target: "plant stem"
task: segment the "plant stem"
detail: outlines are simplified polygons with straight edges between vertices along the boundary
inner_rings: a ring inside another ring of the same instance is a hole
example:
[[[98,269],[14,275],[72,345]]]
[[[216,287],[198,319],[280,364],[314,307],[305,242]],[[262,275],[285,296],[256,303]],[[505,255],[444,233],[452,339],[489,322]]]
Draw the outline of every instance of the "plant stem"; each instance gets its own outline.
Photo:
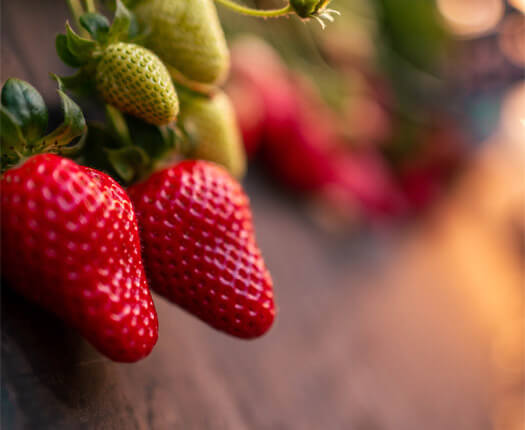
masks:
[[[69,7],[71,13],[74,19],[77,28],[81,28],[79,21],[80,15],[81,17],[84,13],[84,9],[81,3],[81,0],[67,0],[67,3]]]
[[[91,12],[92,13],[96,12],[96,9],[94,0],[85,0],[86,8],[87,12]]]
[[[241,5],[231,0],[215,0],[216,2],[221,4],[229,8],[235,12],[251,16],[260,17],[279,17],[287,15],[293,13],[293,10],[290,4],[287,5],[282,8],[278,9],[269,9],[267,10],[257,9]]]

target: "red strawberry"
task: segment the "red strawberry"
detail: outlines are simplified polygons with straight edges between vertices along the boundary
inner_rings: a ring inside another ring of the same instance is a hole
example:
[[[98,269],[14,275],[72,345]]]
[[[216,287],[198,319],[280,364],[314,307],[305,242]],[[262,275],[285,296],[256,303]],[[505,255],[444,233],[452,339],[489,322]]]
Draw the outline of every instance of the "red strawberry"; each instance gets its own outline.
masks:
[[[340,204],[344,204],[345,196],[350,202],[358,205],[365,216],[374,220],[387,219],[405,214],[407,210],[407,204],[403,195],[391,172],[379,153],[373,150],[368,150],[354,153],[347,152],[333,158],[333,165],[336,172],[335,180],[329,186],[339,191],[341,198]]]
[[[249,201],[239,184],[221,167],[205,161],[185,161],[171,168],[155,173],[145,182],[133,185],[128,191],[135,206],[140,225],[145,265],[151,287],[159,293],[217,329],[242,338],[253,338],[264,334],[272,325],[275,314],[272,281],[255,240]]]
[[[247,37],[239,40],[232,46],[232,78],[231,87],[240,86],[245,89],[244,94],[249,90],[252,99],[256,100],[262,111],[262,118],[257,125],[255,138],[264,140],[261,150],[268,172],[282,183],[292,189],[300,191],[310,191],[318,189],[334,178],[334,174],[330,155],[337,144],[336,125],[326,107],[316,97],[315,92],[304,83],[304,78],[292,74],[286,67],[272,48],[264,42],[256,38]],[[245,121],[240,121],[241,129],[246,129]]]
[[[3,276],[13,288],[72,325],[101,352],[116,361],[133,362],[149,354],[156,342],[158,333],[157,315],[147,284],[140,253],[140,244],[137,225],[131,202],[122,188],[107,175],[55,155],[45,154],[32,157],[21,166],[8,171],[2,179],[2,262]]]

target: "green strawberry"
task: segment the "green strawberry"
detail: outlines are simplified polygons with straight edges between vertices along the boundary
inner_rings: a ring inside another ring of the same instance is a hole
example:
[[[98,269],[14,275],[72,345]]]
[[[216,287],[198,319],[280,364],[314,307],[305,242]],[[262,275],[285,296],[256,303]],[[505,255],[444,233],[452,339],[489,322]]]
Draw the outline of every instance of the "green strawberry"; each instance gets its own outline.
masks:
[[[131,43],[117,42],[106,47],[98,63],[96,70],[96,86],[105,101],[122,111],[138,117],[151,124],[160,125],[168,124],[176,119],[179,107],[177,94],[168,71],[162,62],[154,53],[147,49]]]
[[[189,155],[193,158],[211,161],[226,167],[233,176],[240,178],[244,175],[246,167],[246,157],[239,129],[233,107],[228,96],[221,91],[210,97],[192,94],[186,91],[180,91],[181,103],[181,111],[179,122],[195,143],[195,148]]]
[[[147,27],[150,32],[146,45],[156,53],[164,62],[175,80],[188,87],[201,92],[209,92],[210,88],[220,85],[226,77],[229,69],[229,53],[223,32],[212,0],[150,0],[141,2],[135,10],[138,20]]]

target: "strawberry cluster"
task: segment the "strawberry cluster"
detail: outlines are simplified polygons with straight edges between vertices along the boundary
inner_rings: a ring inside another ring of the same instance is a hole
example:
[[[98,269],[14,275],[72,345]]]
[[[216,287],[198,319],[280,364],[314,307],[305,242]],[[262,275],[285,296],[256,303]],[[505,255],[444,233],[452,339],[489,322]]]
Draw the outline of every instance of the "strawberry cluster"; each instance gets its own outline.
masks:
[[[359,68],[352,66],[351,71],[360,77],[354,79],[346,69],[340,70],[340,76],[349,81],[337,89],[343,94],[336,107],[321,96],[317,75],[310,81],[307,67],[290,67],[272,46],[259,37],[251,35],[238,37],[232,44],[232,70],[226,91],[232,98],[248,158],[259,162],[262,170],[281,186],[305,197],[311,202],[312,213],[328,227],[346,227],[360,223],[380,225],[406,219],[427,209],[437,200],[461,165],[469,137],[448,114],[432,111],[429,120],[424,122],[410,122],[394,108],[396,96],[384,76],[363,64]]]
[[[2,121],[1,138],[2,196],[1,228],[2,278],[14,289],[70,324],[103,354],[116,361],[134,362],[150,354],[157,340],[159,322],[150,290],[155,291],[216,329],[244,339],[260,337],[270,329],[276,315],[272,282],[257,244],[248,197],[237,180],[243,176],[246,166],[244,148],[230,97],[220,88],[229,72],[229,50],[212,0],[133,0],[109,2],[114,9],[113,23],[94,10],[91,1],[68,0],[75,19],[76,31],[66,22],[66,33],[56,36],[56,47],[59,57],[68,65],[79,70],[71,77],[55,77],[65,117],[56,129],[47,134],[47,108],[38,91],[25,81],[9,78],[2,87],[0,112]],[[84,94],[103,106],[106,116],[105,123],[86,122],[80,107],[66,95],[65,89]],[[320,17],[327,13],[327,0],[320,2],[293,2],[278,12],[258,11],[279,16],[294,12],[303,18]],[[236,9],[235,2],[220,1]]]

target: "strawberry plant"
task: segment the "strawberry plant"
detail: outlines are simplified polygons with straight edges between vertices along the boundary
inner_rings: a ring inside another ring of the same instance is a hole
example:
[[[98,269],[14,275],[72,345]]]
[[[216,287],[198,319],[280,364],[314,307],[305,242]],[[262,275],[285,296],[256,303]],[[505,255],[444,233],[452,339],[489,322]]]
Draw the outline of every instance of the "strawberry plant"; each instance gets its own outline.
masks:
[[[39,92],[28,83],[12,77],[3,84],[1,94],[2,278],[14,289],[71,325],[103,354],[116,361],[134,362],[148,355],[158,339],[158,322],[149,287],[215,328],[241,338],[261,337],[271,326],[276,315],[272,281],[256,242],[249,202],[239,183],[247,166],[239,129],[229,97],[220,88],[229,70],[229,52],[213,0],[117,0],[105,5],[114,12],[112,22],[97,10],[94,0],[67,0],[75,22],[65,24],[65,33],[56,37],[56,52],[64,63],[78,70],[71,76],[52,76],[56,81],[65,119],[55,130],[48,132],[48,110]],[[292,1],[283,10],[265,11],[246,8],[227,0],[217,1],[244,14],[265,17],[295,13],[302,18],[333,19],[327,1]],[[65,91],[90,99],[105,112],[105,122],[86,121],[83,112]]]

